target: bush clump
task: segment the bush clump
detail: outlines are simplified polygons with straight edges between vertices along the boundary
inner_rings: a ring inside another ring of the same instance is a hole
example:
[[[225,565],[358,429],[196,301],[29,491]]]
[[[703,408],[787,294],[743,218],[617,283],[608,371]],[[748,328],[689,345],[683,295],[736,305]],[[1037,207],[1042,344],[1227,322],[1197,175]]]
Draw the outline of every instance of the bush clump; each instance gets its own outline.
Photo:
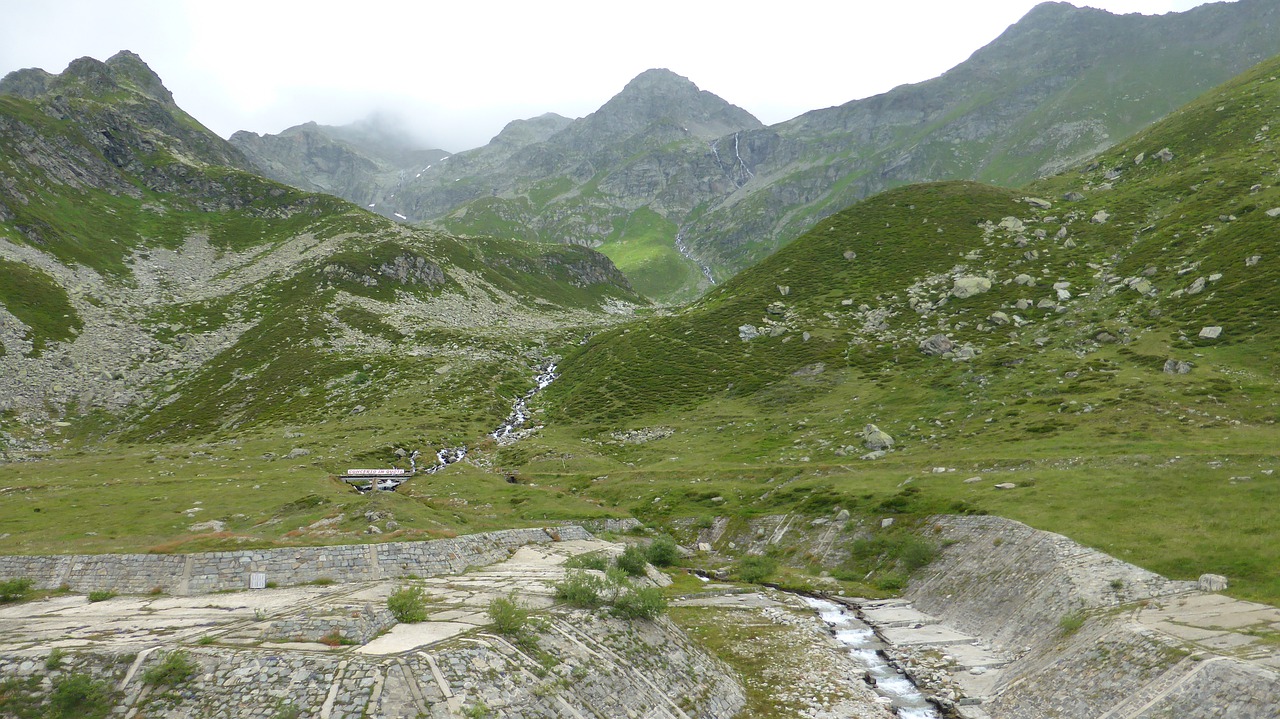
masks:
[[[399,623],[413,623],[425,621],[427,617],[425,596],[421,588],[416,586],[407,586],[396,591],[387,599],[387,607]]]
[[[96,590],[90,592],[87,596],[89,602],[94,603],[108,600],[116,596],[115,592],[104,590]]]
[[[143,682],[150,685],[175,687],[181,685],[195,675],[199,667],[183,649],[167,653],[161,663],[147,670],[143,675]]]
[[[661,590],[655,587],[644,587],[619,595],[614,602],[611,610],[614,615],[628,619],[653,619],[665,611],[667,607],[667,602]]]
[[[623,552],[616,560],[616,566],[630,576],[645,576],[648,562],[644,551],[636,545],[628,545]]]
[[[647,561],[656,567],[668,567],[677,563],[680,558],[680,551],[674,540],[669,537],[659,537],[650,544],[645,553]]]
[[[21,601],[26,598],[31,589],[33,583],[31,579],[27,578],[16,578],[0,582],[0,603],[7,603]]]
[[[569,571],[566,575],[564,580],[554,585],[557,599],[565,602],[572,606],[582,608],[595,608],[602,604],[602,593],[605,588],[603,580],[596,576],[583,571]]]
[[[564,565],[566,568],[579,569],[589,569],[603,572],[607,570],[609,566],[609,560],[602,552],[590,552],[571,557],[565,561]]]
[[[777,562],[773,558],[765,556],[749,556],[744,558],[738,563],[737,572],[740,579],[745,582],[758,583],[765,581],[773,575],[777,568]]]
[[[491,600],[488,607],[488,613],[496,631],[501,634],[512,637],[520,637],[526,630],[529,617],[529,611],[518,603],[514,593],[504,597],[497,597]]]
[[[87,674],[75,673],[67,676],[56,682],[49,696],[49,710],[47,715],[59,719],[102,719],[112,711],[112,691],[106,682],[95,680]]]

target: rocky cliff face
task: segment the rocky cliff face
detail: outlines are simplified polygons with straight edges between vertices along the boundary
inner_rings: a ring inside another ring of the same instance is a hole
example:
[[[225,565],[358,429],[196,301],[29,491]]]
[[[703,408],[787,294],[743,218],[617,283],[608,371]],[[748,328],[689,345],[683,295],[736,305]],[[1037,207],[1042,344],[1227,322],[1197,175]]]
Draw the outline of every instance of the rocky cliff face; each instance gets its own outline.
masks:
[[[378,206],[416,221],[431,221],[463,233],[510,235],[597,246],[607,253],[621,240],[617,227],[638,208],[649,207],[670,223],[660,235],[664,253],[677,264],[701,264],[713,276],[726,277],[765,256],[829,214],[882,189],[918,181],[972,179],[1012,186],[1056,172],[1121,140],[1244,69],[1280,51],[1280,9],[1266,0],[1240,0],[1162,16],[1118,15],[1063,3],[1043,3],[970,59],[938,78],[806,115],[769,127],[667,70],[643,72],[597,112],[516,147],[502,134],[485,147],[459,154],[398,185],[382,187]],[[701,272],[666,279],[666,286],[707,284]],[[651,262],[622,267],[634,280],[654,271]]]

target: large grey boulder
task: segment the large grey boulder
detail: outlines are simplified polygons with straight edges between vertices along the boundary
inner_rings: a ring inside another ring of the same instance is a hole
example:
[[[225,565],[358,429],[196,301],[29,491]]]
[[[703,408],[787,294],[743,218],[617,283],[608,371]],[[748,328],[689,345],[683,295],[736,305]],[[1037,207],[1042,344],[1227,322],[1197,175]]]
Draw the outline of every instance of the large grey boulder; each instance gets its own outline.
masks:
[[[1202,591],[1211,592],[1219,592],[1228,589],[1228,581],[1226,577],[1218,574],[1209,574],[1207,573],[1200,576],[1198,582],[1199,587]]]
[[[1199,337],[1203,339],[1216,339],[1221,335],[1223,327],[1219,326],[1206,326],[1199,332]]]
[[[1164,364],[1163,369],[1164,373],[1169,374],[1189,374],[1192,368],[1191,363],[1184,361],[1180,361],[1172,359],[1168,359]]]
[[[939,356],[952,350],[955,346],[953,342],[943,334],[938,334],[921,341],[919,345],[920,350],[925,354],[931,356]]]
[[[955,279],[951,294],[958,299],[963,299],[987,292],[991,289],[992,285],[991,281],[985,277],[973,276],[964,276]]]
[[[744,324],[738,328],[740,341],[747,342],[759,336],[759,330],[754,325]]]
[[[885,432],[873,424],[869,424],[864,427],[863,436],[864,446],[868,449],[874,451],[886,451],[892,448],[894,444],[894,439]]]

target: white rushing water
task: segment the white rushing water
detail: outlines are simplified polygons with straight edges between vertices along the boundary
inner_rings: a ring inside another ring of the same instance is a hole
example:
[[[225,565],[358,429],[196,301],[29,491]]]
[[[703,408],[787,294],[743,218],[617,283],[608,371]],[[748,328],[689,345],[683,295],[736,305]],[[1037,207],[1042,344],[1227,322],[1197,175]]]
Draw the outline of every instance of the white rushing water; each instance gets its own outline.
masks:
[[[847,646],[851,655],[875,682],[875,691],[890,702],[901,719],[940,719],[940,715],[911,681],[887,663],[876,651],[881,645],[871,628],[843,607],[827,600],[804,597],[804,601],[819,614],[820,618],[833,630],[838,641]]]
[[[535,387],[515,400],[511,414],[490,436],[504,443],[514,442],[521,438],[518,430],[531,418],[526,404],[533,396],[551,384],[558,376],[555,362],[550,362],[540,367],[535,377]],[[423,474],[434,474],[467,457],[468,450],[467,446],[442,448],[436,454],[437,463],[422,470]],[[380,480],[373,482],[368,486],[354,486],[357,491],[366,492],[374,488],[386,491],[392,491],[412,477],[416,471],[403,478]],[[412,456],[416,460],[416,452]]]

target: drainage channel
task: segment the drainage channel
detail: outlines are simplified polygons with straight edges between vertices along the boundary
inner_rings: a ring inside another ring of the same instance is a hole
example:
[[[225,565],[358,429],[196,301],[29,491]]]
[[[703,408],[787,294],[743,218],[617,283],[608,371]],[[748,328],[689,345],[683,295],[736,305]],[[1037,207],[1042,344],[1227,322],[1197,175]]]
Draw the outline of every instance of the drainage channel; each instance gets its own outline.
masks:
[[[887,704],[891,704],[900,719],[940,719],[941,715],[919,690],[909,678],[900,673],[885,660],[878,651],[883,646],[872,629],[843,607],[831,601],[809,597],[801,597],[833,631],[836,639],[846,646],[852,657],[865,669],[866,675],[874,684],[874,688]]]

